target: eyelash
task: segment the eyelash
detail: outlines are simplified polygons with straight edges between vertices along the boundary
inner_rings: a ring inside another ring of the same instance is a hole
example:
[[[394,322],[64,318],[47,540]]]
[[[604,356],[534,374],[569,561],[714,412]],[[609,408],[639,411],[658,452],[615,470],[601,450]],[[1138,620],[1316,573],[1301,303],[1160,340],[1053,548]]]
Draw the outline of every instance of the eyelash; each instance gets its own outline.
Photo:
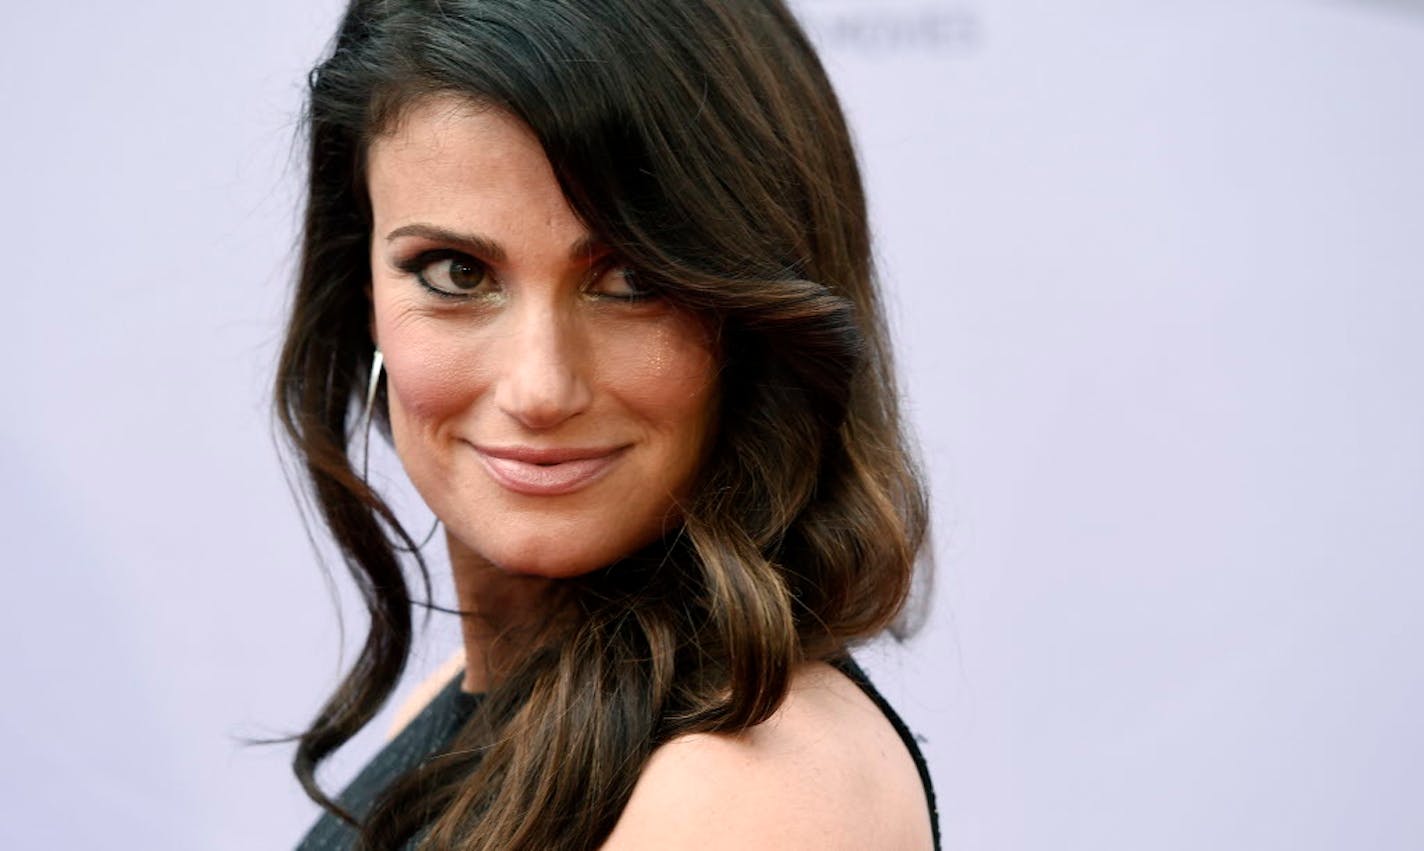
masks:
[[[438,249],[423,252],[395,264],[399,270],[415,278],[418,284],[426,291],[441,298],[453,300],[465,300],[478,293],[474,289],[466,293],[454,293],[439,288],[431,284],[423,273],[430,266],[441,261],[455,260],[480,270],[488,281],[493,276],[485,264],[465,253],[448,249]],[[637,304],[657,298],[662,295],[653,288],[639,285],[637,273],[629,269],[628,282],[635,292],[627,294],[590,293],[600,299],[627,304]],[[616,267],[613,263],[598,266],[594,275],[590,275],[590,282],[595,281]]]
[[[429,282],[424,273],[427,268],[438,262],[449,260],[457,260],[474,268],[480,269],[487,278],[490,274],[488,268],[481,262],[461,252],[445,249],[422,252],[395,264],[398,269],[414,278],[421,287],[430,294],[446,299],[461,300],[469,298],[475,292],[463,293],[454,293],[436,287]]]

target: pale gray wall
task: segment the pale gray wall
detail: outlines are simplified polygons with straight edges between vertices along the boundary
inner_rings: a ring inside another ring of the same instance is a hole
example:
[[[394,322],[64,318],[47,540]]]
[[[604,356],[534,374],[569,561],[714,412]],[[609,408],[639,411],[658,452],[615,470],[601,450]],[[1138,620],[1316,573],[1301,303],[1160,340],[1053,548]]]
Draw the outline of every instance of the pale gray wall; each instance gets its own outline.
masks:
[[[1424,42],[1424,4],[1402,0],[1112,0],[803,0],[862,142],[908,398],[935,488],[938,589],[929,629],[905,650],[867,653],[873,672],[929,744],[950,849],[1408,849],[1424,847],[1424,625]],[[10,554],[0,608],[3,757],[0,770],[0,847],[243,849],[291,846],[313,815],[285,768],[288,748],[243,748],[237,740],[297,729],[336,677],[340,629],[272,448],[266,394],[291,264],[300,157],[292,155],[301,84],[335,22],[337,2],[5,4],[0,36],[0,227],[7,311],[0,343],[0,537]],[[379,738],[368,734],[331,776],[336,782]]]

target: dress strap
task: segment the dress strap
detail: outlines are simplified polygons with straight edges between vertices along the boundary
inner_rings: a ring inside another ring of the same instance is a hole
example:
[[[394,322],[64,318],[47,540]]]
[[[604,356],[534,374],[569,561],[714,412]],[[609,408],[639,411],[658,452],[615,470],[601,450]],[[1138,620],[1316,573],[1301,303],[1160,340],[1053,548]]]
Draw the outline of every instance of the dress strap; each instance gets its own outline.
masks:
[[[919,746],[919,740],[889,703],[874,686],[849,653],[827,660],[830,665],[845,675],[861,689],[884,714],[906,746],[918,771],[925,794],[930,816],[934,849],[940,851],[941,841],[936,798],[927,762]]]

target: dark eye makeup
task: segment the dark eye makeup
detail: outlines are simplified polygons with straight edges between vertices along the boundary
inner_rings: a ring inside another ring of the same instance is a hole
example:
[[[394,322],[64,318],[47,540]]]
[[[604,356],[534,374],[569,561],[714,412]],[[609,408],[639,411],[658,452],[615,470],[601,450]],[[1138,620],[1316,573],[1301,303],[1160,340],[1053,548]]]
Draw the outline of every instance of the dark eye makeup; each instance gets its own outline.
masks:
[[[497,286],[486,264],[465,253],[448,248],[421,252],[394,264],[397,269],[415,278],[423,289],[441,298],[462,299],[482,295]],[[600,263],[593,269],[584,288],[586,294],[600,300],[630,304],[646,302],[658,298],[662,295],[655,286],[650,286],[635,270],[615,262]],[[609,288],[606,282],[613,282]]]
[[[602,299],[630,303],[638,303],[657,298],[661,295],[656,288],[649,286],[634,269],[623,265],[612,263],[599,268],[592,277],[587,293]],[[612,292],[592,288],[611,277],[620,282],[624,289]]]
[[[461,298],[477,294],[479,289],[490,282],[489,271],[483,263],[461,252],[445,249],[423,252],[395,264],[398,269],[413,276],[422,287],[436,295],[448,298]]]

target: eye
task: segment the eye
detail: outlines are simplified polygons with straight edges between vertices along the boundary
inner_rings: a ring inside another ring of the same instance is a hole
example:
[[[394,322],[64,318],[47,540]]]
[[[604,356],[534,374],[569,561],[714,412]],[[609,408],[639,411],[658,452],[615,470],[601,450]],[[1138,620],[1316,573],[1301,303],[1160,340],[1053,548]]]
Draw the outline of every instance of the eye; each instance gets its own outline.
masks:
[[[398,265],[402,270],[415,276],[421,285],[439,295],[456,297],[474,294],[489,282],[489,274],[483,263],[459,252],[444,250],[423,253]]]
[[[657,297],[660,293],[641,282],[635,270],[625,265],[615,263],[608,266],[597,276],[587,291],[596,296],[608,299],[629,302],[642,301]]]

